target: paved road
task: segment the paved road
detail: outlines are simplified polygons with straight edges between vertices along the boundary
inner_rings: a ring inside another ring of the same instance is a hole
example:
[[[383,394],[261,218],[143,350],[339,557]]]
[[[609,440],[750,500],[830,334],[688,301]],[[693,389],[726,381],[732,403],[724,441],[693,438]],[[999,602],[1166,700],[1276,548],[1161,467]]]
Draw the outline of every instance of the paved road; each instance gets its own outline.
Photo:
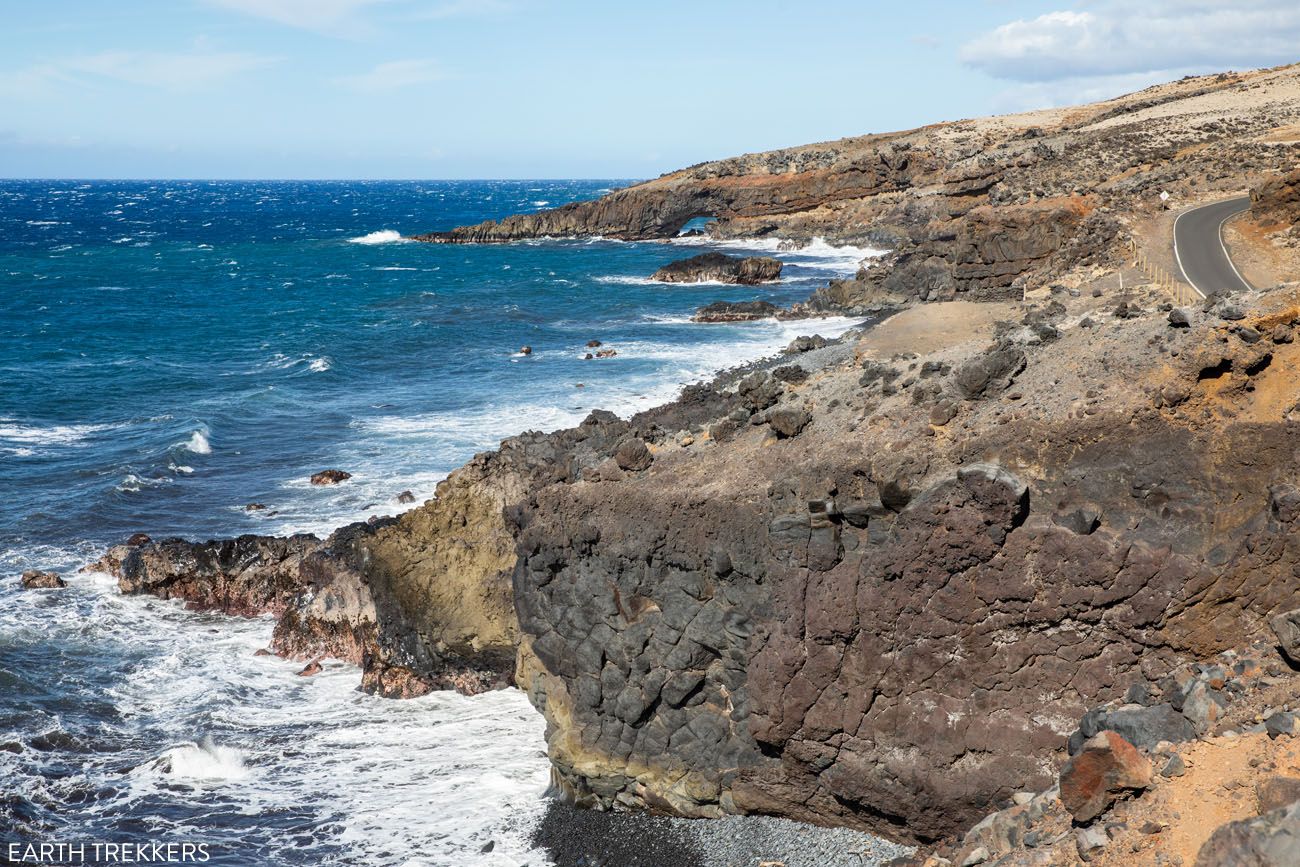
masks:
[[[1222,225],[1233,216],[1247,209],[1250,203],[1249,196],[1211,204],[1185,212],[1175,221],[1174,234],[1175,255],[1185,280],[1203,295],[1248,291],[1252,288],[1241,275],[1231,261],[1222,237]]]

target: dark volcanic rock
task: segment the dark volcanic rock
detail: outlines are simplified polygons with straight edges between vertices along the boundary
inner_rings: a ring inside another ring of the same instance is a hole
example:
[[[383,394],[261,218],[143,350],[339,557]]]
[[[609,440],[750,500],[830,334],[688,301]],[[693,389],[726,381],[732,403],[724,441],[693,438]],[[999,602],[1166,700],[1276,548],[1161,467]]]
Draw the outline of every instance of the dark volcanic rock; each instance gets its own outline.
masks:
[[[334,485],[351,478],[351,474],[341,470],[335,469],[329,469],[312,475],[310,481],[312,485],[323,486]]]
[[[56,589],[66,587],[66,582],[56,573],[37,570],[28,570],[21,574],[21,584],[24,590],[39,589]]]
[[[1300,609],[1279,613],[1269,620],[1269,624],[1277,640],[1279,647],[1285,655],[1293,664],[1300,665]],[[1275,505],[1274,513],[1279,514]]]
[[[1300,863],[1300,801],[1257,817],[1229,823],[1217,829],[1199,850],[1195,863],[1196,867],[1287,867]]]
[[[787,438],[797,436],[811,420],[810,414],[801,409],[790,408],[777,410],[771,413],[769,417],[769,423],[772,429],[781,437]]]
[[[768,301],[748,301],[744,302],[716,302],[698,309],[692,317],[692,321],[702,323],[715,323],[749,321],[771,318],[778,315],[781,309]]]
[[[1079,728],[1069,739],[1069,752],[1076,755],[1087,741],[1103,731],[1113,731],[1138,748],[1150,750],[1163,740],[1172,743],[1186,742],[1196,738],[1197,732],[1192,722],[1168,702],[1147,707],[1128,705],[1113,710],[1095,709],[1084,715]]]
[[[783,265],[782,261],[768,257],[754,257],[740,258],[714,252],[710,252],[674,262],[659,269],[650,278],[656,281],[674,283],[717,282],[745,285],[752,285],[779,280]]]
[[[619,468],[625,471],[638,472],[649,468],[653,460],[652,454],[644,441],[633,437],[621,443],[615,452],[614,458]]]
[[[981,357],[968,361],[956,369],[953,376],[954,385],[960,395],[968,400],[974,400],[995,395],[1009,388],[1015,378],[1026,366],[1027,359],[1023,351],[1012,345],[1002,344],[991,348]]]
[[[119,589],[126,594],[146,594],[183,601],[194,610],[210,610],[240,616],[283,613],[303,588],[300,567],[304,557],[321,549],[323,542],[314,536],[300,535],[285,539],[247,535],[233,539],[195,544],[176,538],[152,542],[121,553],[120,567],[105,569],[118,576]]]

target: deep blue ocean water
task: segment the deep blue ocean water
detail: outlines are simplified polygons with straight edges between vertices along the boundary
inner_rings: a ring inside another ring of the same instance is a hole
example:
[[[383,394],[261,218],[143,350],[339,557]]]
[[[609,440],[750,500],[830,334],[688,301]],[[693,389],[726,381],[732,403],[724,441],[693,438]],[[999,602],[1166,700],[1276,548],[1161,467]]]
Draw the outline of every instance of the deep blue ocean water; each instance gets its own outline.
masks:
[[[798,301],[833,275],[852,272],[865,251],[814,247],[785,253],[786,277],[770,287],[664,286],[646,279],[658,266],[717,244],[555,240],[500,246],[440,246],[403,242],[400,236],[596,197],[618,181],[402,182],[142,182],[0,181],[0,842],[114,840],[205,842],[219,864],[543,864],[525,840],[546,779],[540,720],[513,690],[474,699],[439,694],[411,702],[386,702],[356,693],[357,672],[339,664],[310,680],[294,677],[297,665],[251,656],[269,637],[271,623],[199,616],[164,603],[118,597],[105,577],[77,575],[76,568],[135,531],[200,538],[241,533],[325,532],[347,521],[401,510],[395,496],[409,489],[422,501],[449,470],[511,433],[570,425],[598,406],[626,414],[671,397],[680,386],[727,366],[775,351],[797,334],[841,331],[849,322],[699,326],[687,322],[695,307],[716,300]],[[72,585],[59,593],[21,593],[14,578],[26,567],[61,570]],[[325,468],[344,468],[354,479],[334,488],[313,488],[307,477]],[[619,353],[611,359],[583,360],[592,339]]]

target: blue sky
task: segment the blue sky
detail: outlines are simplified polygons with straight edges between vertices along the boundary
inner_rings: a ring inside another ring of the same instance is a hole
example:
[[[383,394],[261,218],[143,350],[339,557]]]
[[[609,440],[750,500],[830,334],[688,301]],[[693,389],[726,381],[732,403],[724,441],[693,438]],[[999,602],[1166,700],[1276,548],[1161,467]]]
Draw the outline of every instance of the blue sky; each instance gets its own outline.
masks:
[[[647,177],[695,162],[786,145],[917,126],[931,122],[1103,98],[1190,73],[1300,61],[1300,10],[1294,0],[1088,0],[913,0],[907,3],[696,0],[634,3],[569,0],[66,0],[7,4],[0,36],[0,177],[438,178],[529,177]]]

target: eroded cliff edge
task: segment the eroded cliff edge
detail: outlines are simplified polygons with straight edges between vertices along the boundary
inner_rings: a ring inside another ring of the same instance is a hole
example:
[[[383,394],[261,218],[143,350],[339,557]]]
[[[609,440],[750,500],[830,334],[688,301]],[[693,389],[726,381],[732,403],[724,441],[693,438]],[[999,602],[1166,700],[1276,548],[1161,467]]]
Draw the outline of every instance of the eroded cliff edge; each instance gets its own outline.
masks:
[[[1297,116],[1297,72],[1289,71],[1198,80],[1090,108],[914,132],[973,149],[942,183],[811,203],[736,205],[719,232],[850,239],[888,232],[896,252],[855,280],[830,285],[814,302],[851,310],[880,301],[981,299],[915,306],[863,334],[687,390],[680,401],[624,421],[599,412],[571,431],[515,437],[451,475],[431,502],[403,516],[342,529],[328,540],[147,543],[115,552],[107,563],[128,592],[152,592],[238,613],[280,612],[275,649],[301,658],[328,653],[363,664],[366,686],[392,696],[449,686],[471,692],[513,677],[545,716],[557,783],[579,802],[704,816],[756,811],[930,839],[965,827],[1014,791],[1046,785],[1082,710],[1176,666],[1265,635],[1268,615],[1297,606],[1295,382],[1300,301],[1286,287],[1166,317],[1167,297],[1126,264],[1130,242],[1160,244],[1160,188],[1188,197],[1237,190],[1295,162],[1295,143],[1264,140]],[[621,200],[564,210],[666,231],[665,210]],[[984,175],[970,173],[1003,145],[1052,153]],[[562,234],[537,214],[518,224],[537,234]],[[572,231],[612,233],[605,222]]]

